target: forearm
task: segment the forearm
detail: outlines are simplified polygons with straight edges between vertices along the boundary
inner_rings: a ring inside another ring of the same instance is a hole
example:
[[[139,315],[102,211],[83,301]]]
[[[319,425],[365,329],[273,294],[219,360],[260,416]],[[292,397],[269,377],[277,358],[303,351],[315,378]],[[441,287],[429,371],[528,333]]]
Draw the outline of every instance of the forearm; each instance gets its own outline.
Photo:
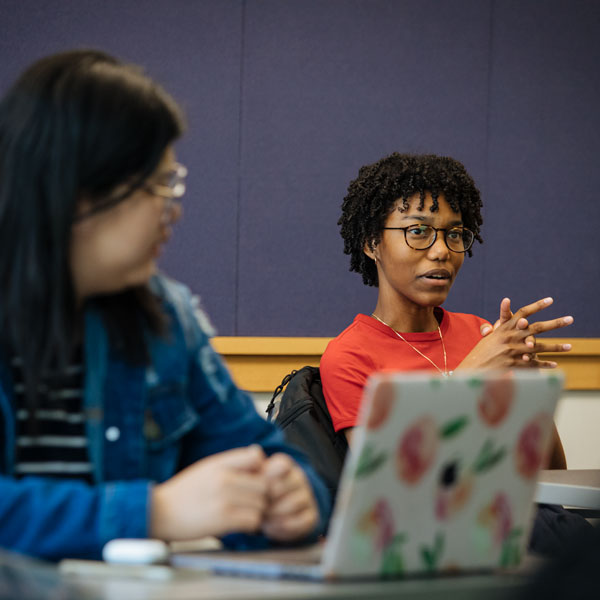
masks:
[[[567,469],[567,462],[563,446],[556,425],[553,425],[553,435],[551,453],[548,468],[551,469]]]
[[[51,560],[58,560],[64,557],[99,558],[104,544],[111,539],[118,537],[147,537],[149,517],[149,481],[116,482],[93,486],[74,481],[60,481],[34,477],[17,480],[7,477],[0,477],[0,546],[27,554]]]

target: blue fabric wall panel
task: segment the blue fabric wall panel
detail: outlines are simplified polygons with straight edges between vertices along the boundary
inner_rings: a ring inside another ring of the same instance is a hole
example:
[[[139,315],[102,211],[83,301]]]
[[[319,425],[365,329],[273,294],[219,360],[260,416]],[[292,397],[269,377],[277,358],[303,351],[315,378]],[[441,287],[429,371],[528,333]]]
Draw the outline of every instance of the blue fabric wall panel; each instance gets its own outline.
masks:
[[[597,65],[600,52],[600,3],[591,1],[568,3],[554,0],[543,3],[516,1],[496,2],[494,16],[493,55],[490,119],[490,174],[487,214],[489,226],[486,243],[485,307],[489,311],[503,295],[510,295],[516,307],[547,295],[555,297],[555,305],[543,313],[546,318],[568,314],[574,314],[575,323],[558,334],[565,336],[600,336],[600,321],[597,317],[596,299],[600,296],[600,203],[597,199],[600,182],[597,151],[600,116],[598,101],[600,94],[600,72]]]
[[[190,131],[178,145],[180,159],[191,169],[184,217],[161,263],[167,271],[199,292],[221,335],[335,335],[359,312],[373,308],[376,290],[363,287],[360,276],[350,272],[336,223],[346,187],[361,166],[395,150],[449,154],[464,162],[484,195],[484,245],[475,247],[475,257],[467,259],[446,307],[496,318],[500,298],[509,294],[516,306],[550,293],[558,300],[550,314],[574,313],[576,324],[561,333],[568,336],[600,336],[593,300],[600,290],[600,203],[594,201],[600,181],[595,152],[600,120],[596,101],[600,97],[599,54],[600,5],[597,1],[477,0],[330,0],[208,0],[201,2],[150,0],[60,1],[6,0],[0,4],[0,91],[29,63],[43,54],[75,47],[96,46],[143,65],[179,99],[189,117]]]
[[[449,154],[463,160],[480,185],[484,188],[490,3],[477,1],[444,3],[415,1],[273,2],[247,2],[245,20],[242,145],[242,168],[238,335],[334,335],[347,325],[356,313],[374,308],[374,290],[365,289],[359,275],[349,273],[336,223],[348,182],[357,175],[358,168],[395,150]],[[471,260],[449,306],[482,313],[482,249],[477,247],[477,256]]]
[[[0,89],[5,89],[26,65],[44,54],[79,47],[97,47],[141,65],[170,91],[183,106],[189,120],[189,131],[177,147],[180,160],[190,168],[188,192],[184,200],[185,218],[180,222],[161,262],[169,274],[186,282],[203,297],[204,303],[222,334],[234,334],[236,258],[239,128],[242,0],[222,0],[211,2],[165,2],[161,0],[122,0],[41,2],[37,0],[20,0],[0,3]]]

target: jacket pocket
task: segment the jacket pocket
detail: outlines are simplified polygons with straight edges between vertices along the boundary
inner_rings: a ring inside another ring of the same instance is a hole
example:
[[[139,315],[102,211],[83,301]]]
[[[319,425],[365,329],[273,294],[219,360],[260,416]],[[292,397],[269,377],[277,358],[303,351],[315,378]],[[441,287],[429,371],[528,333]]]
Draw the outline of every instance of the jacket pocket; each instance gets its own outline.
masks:
[[[178,441],[188,432],[197,425],[199,418],[198,414],[194,411],[187,399],[186,387],[183,382],[162,382],[148,389],[148,399],[144,416],[144,436],[146,440],[147,446],[150,451],[159,451],[174,445],[178,445]]]

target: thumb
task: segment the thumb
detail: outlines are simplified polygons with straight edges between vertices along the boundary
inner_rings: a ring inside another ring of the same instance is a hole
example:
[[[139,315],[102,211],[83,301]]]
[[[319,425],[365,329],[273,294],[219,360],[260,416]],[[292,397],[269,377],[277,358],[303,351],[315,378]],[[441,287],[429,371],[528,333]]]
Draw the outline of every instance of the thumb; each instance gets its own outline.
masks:
[[[505,298],[501,301],[500,308],[500,315],[499,319],[500,323],[506,322],[512,318],[511,306],[511,302],[509,298]]]
[[[213,460],[218,463],[220,467],[246,471],[257,471],[261,469],[263,464],[266,459],[264,452],[261,446],[254,444],[247,447],[242,447],[222,452],[212,456]]]
[[[488,335],[488,334],[492,332],[493,328],[492,327],[489,323],[483,323],[480,328],[480,332],[483,338],[484,337]]]
[[[295,463],[289,455],[282,453],[276,453],[267,459],[265,473],[268,478],[277,478],[286,476],[294,467]]]

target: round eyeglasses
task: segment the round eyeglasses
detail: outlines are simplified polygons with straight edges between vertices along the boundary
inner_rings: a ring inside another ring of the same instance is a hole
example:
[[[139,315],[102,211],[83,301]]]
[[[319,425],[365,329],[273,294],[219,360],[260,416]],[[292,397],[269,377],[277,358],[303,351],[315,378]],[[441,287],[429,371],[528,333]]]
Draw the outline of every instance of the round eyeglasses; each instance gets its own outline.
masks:
[[[400,230],[404,232],[405,242],[411,248],[417,250],[425,250],[431,247],[436,241],[438,231],[444,232],[444,240],[449,250],[458,253],[466,253],[471,247],[474,240],[474,233],[468,229],[461,227],[453,227],[449,229],[441,228],[436,228],[428,225],[417,224],[405,227],[385,227],[382,229],[391,230]]]

